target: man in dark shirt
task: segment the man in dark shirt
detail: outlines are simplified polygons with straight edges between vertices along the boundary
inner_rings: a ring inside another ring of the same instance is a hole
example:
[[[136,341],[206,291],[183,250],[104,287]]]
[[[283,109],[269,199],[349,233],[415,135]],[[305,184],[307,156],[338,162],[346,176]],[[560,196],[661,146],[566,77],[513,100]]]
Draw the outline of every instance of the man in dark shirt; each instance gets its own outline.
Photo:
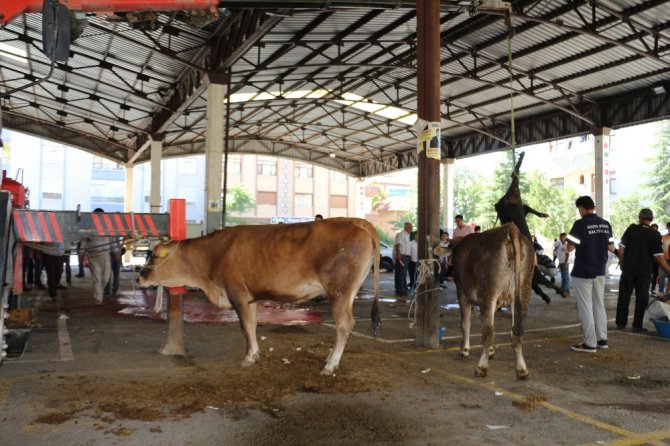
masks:
[[[649,226],[653,218],[653,212],[646,208],[639,211],[639,224],[629,226],[622,237],[618,253],[622,272],[619,285],[619,293],[617,305],[616,322],[617,329],[622,329],[626,327],[628,318],[630,298],[634,289],[636,295],[634,315],[632,327],[633,332],[643,332],[647,331],[642,325],[644,314],[648,304],[650,279],[652,271],[650,259],[654,259],[666,272],[670,272],[670,267],[664,258],[661,237],[660,233]]]
[[[594,353],[599,348],[607,348],[607,318],[604,305],[604,288],[608,251],[614,251],[612,230],[610,223],[595,214],[595,205],[590,196],[582,196],[577,199],[575,204],[582,218],[575,222],[567,237],[568,245],[567,252],[576,251],[572,273],[572,291],[576,298],[578,313],[582,327],[584,341],[571,347],[573,351]]]

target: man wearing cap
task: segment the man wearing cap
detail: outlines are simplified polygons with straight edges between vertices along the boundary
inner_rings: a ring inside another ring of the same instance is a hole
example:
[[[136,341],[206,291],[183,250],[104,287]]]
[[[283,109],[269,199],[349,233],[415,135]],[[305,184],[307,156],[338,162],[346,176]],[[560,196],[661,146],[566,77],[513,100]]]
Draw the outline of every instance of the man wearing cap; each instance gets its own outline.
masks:
[[[632,328],[632,332],[647,332],[642,323],[645,311],[648,304],[651,272],[650,258],[653,258],[666,273],[670,272],[670,267],[664,257],[661,236],[657,230],[652,229],[650,225],[653,220],[653,212],[649,209],[645,208],[640,210],[638,217],[639,224],[629,226],[624,233],[621,240],[618,254],[620,262],[621,272],[616,317],[616,329],[624,329],[627,325],[630,301],[633,290],[635,290],[635,307]]]
[[[609,252],[614,250],[612,230],[610,223],[597,215],[595,211],[595,204],[590,196],[582,196],[577,199],[575,203],[581,218],[574,223],[567,237],[568,244],[567,248],[568,252],[575,251],[575,258],[571,275],[572,279],[572,292],[576,298],[578,314],[580,319],[583,333],[584,341],[571,347],[575,351],[580,352],[595,353],[598,348],[607,348],[607,319],[604,303],[604,291],[606,267]]]

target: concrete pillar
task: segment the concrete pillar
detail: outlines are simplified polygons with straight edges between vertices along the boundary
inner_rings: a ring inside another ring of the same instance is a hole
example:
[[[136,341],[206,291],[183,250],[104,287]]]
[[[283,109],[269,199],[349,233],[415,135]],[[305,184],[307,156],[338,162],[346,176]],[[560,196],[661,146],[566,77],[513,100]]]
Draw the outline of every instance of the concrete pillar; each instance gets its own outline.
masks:
[[[155,213],[160,213],[161,209],[161,192],[160,188],[161,184],[161,172],[162,150],[163,142],[162,138],[153,138],[151,144],[150,152],[151,166],[151,178],[150,201],[150,212]]]
[[[128,213],[133,211],[133,195],[134,173],[134,164],[128,162],[125,166],[125,187],[124,208],[124,212]],[[126,263],[130,263],[132,254],[132,250],[129,245],[126,248],[126,252],[123,261]]]
[[[594,143],[595,165],[595,197],[596,211],[598,215],[605,219],[609,219],[610,210],[609,207],[610,203],[609,182],[609,162],[610,136],[611,128],[602,127],[595,130],[594,133],[595,139]]]
[[[454,212],[454,183],[455,175],[454,166],[455,158],[446,158],[442,160],[443,172],[443,189],[444,193],[443,198],[443,222],[442,229],[449,232],[450,237],[453,236]]]
[[[205,199],[206,206],[205,219],[205,230],[207,234],[222,228],[222,167],[224,143],[224,102],[226,89],[222,77],[208,74],[207,128],[206,139],[206,156]]]

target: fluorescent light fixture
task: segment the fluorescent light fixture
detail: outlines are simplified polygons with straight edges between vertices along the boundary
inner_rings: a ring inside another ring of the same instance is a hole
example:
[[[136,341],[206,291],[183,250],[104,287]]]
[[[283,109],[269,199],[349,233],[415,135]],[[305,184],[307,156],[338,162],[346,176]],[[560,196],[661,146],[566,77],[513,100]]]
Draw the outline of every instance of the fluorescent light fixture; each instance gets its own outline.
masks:
[[[19,49],[7,44],[0,42],[0,57],[17,61],[26,64],[28,63],[27,58],[27,54],[25,50]]]
[[[659,85],[654,87],[653,88],[654,93],[660,95],[660,94],[664,94],[666,91],[665,87],[663,85]]]
[[[334,158],[336,157],[335,153],[331,152],[330,152],[329,156],[331,157],[329,158]]]

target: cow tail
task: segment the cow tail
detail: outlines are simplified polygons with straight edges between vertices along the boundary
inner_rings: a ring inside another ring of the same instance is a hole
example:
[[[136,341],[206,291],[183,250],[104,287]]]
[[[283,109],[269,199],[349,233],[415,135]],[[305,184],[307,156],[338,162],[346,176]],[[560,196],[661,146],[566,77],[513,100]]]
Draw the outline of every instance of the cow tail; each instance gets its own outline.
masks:
[[[522,244],[520,238],[521,235],[517,229],[510,234],[512,241],[514,255],[515,269],[515,280],[514,301],[512,311],[512,317],[513,321],[512,330],[514,336],[520,337],[523,333],[522,323],[523,315],[523,296],[521,296],[521,280],[522,258]]]
[[[380,261],[381,257],[380,252],[380,245],[379,236],[375,230],[371,237],[373,241],[374,249],[373,271],[374,289],[374,299],[371,312],[371,323],[374,337],[377,336],[382,323],[379,300],[380,300],[380,287],[379,283],[380,265]]]

